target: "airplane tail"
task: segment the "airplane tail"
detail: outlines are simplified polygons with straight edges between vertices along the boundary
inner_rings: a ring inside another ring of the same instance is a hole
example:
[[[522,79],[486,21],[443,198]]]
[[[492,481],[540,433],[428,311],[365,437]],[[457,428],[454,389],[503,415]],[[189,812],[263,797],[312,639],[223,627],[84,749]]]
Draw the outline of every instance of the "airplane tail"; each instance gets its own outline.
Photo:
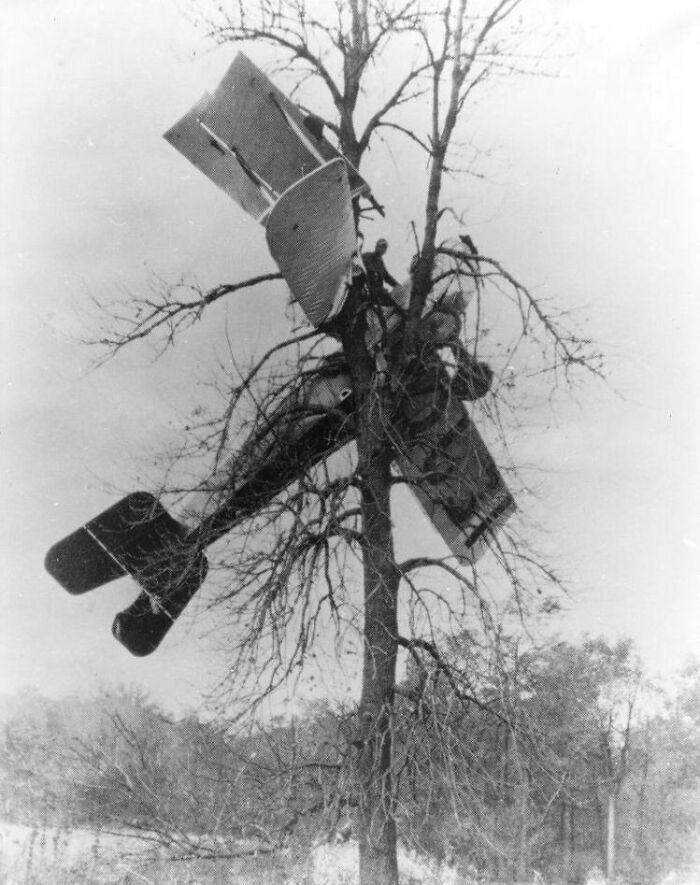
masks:
[[[111,632],[135,656],[145,656],[154,651],[205,579],[209,566],[202,549],[230,530],[239,519],[256,511],[307,469],[349,441],[353,437],[352,409],[349,382],[343,361],[332,355],[323,360],[316,375],[290,394],[277,415],[272,416],[266,433],[254,435],[226,465],[221,476],[213,477],[220,490],[195,493],[191,514],[198,524],[191,528],[173,518],[153,495],[143,491],[133,492],[51,547],[44,560],[47,571],[71,594],[82,594],[128,574],[135,579],[142,591],[133,604],[116,616]]]
[[[208,567],[206,558],[194,541],[189,529],[169,515],[155,497],[143,491],[130,494],[51,547],[45,558],[45,566],[50,575],[71,594],[82,594],[126,575],[132,576],[142,589],[136,601],[115,618],[112,634],[133,654],[142,656],[154,650],[204,580]]]

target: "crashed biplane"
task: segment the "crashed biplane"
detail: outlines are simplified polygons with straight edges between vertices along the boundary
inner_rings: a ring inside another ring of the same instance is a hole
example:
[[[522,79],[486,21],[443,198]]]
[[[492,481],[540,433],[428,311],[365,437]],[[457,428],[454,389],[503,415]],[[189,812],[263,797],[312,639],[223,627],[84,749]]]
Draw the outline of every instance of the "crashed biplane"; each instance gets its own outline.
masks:
[[[80,594],[130,574],[142,588],[134,603],[114,618],[113,633],[134,655],[152,653],[207,576],[205,548],[241,520],[256,513],[304,472],[350,441],[355,434],[352,385],[342,352],[321,359],[314,371],[306,374],[266,421],[264,431],[254,433],[192,495],[181,520],[174,519],[154,496],[141,490],[126,497],[54,545],[46,555],[45,568],[69,593]],[[357,265],[358,251],[352,201],[361,196],[376,206],[368,186],[353,166],[323,137],[320,119],[294,106],[243,54],[239,54],[212,97],[206,94],[164,137],[265,227],[269,248],[294,298],[314,327],[322,327],[339,314]],[[514,500],[462,401],[484,396],[491,383],[491,371],[457,346],[454,316],[465,304],[444,305],[439,298],[427,307],[424,321],[432,347],[425,368],[397,422],[393,463],[455,556],[472,564],[514,509]],[[370,348],[395,329],[410,294],[410,280],[390,293],[397,310],[385,306],[367,332]],[[459,353],[457,373],[451,376],[440,358],[439,347],[448,344]]]

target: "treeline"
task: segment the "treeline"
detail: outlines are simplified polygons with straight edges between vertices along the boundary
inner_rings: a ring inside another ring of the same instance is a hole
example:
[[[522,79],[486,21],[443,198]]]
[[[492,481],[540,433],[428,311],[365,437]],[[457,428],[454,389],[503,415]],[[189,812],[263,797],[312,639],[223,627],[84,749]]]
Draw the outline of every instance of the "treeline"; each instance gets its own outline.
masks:
[[[400,686],[394,722],[397,816],[404,841],[439,859],[448,858],[467,874],[504,881],[529,881],[536,870],[548,881],[581,882],[594,866],[629,883],[657,882],[668,872],[697,864],[700,812],[700,667],[688,666],[670,690],[650,686],[629,642],[611,644],[600,638],[577,645],[562,642],[536,651],[506,637],[486,650],[466,634],[437,648],[427,643],[412,643],[406,679]],[[188,854],[235,854],[306,845],[315,838],[348,838],[361,793],[350,763],[363,734],[354,712],[319,704],[295,719],[234,728],[230,723],[168,716],[137,690],[104,690],[92,700],[49,700],[30,690],[6,699],[0,708],[0,799],[5,820],[31,824],[129,829]]]

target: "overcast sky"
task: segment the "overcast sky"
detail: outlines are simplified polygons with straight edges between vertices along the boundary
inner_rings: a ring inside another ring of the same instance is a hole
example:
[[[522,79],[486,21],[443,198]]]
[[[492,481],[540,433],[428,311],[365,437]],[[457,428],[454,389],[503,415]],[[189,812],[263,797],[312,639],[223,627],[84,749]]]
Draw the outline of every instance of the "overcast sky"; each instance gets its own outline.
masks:
[[[92,297],[142,287],[151,270],[169,277],[193,270],[204,283],[231,281],[272,269],[261,229],[169,146],[160,135],[221,77],[235,54],[231,47],[209,52],[185,16],[171,2],[6,0],[0,11],[0,92],[1,406],[0,466],[4,492],[0,543],[3,616],[0,626],[0,692],[31,684],[52,695],[92,688],[100,682],[137,682],[167,704],[196,704],[199,690],[216,679],[216,665],[185,614],[155,656],[134,660],[109,635],[112,616],[135,596],[127,579],[82,598],[71,598],[42,571],[48,546],[134,488],[198,395],[194,381],[231,338],[244,359],[284,333],[284,299],[278,289],[241,295],[218,307],[155,365],[147,348],[135,349],[92,372],[90,351],[78,342]],[[521,456],[545,469],[538,489],[547,548],[576,591],[559,626],[571,637],[585,632],[633,636],[652,671],[670,672],[700,648],[698,426],[700,383],[699,212],[697,85],[700,81],[700,18],[694,1],[531,0],[541,22],[558,23],[558,78],[503,82],[483,93],[468,135],[489,152],[487,181],[463,183],[471,233],[484,253],[500,257],[515,275],[565,308],[583,306],[588,331],[608,354],[609,386],[586,384],[573,404],[533,419],[531,431],[517,440]],[[389,267],[405,266],[410,253],[407,218],[417,213],[422,194],[408,186],[400,154],[377,148],[363,170],[390,214],[381,233],[390,237]],[[246,51],[255,62],[265,60],[251,45]]]

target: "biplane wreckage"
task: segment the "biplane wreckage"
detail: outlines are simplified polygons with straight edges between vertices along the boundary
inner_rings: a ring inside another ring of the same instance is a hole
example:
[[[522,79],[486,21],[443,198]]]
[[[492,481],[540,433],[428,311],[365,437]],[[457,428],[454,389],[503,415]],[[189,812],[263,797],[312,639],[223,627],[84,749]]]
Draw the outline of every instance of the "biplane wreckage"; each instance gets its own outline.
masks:
[[[320,360],[314,372],[306,372],[267,420],[189,497],[181,519],[175,519],[151,493],[140,491],[130,494],[54,545],[46,555],[46,570],[71,594],[81,594],[129,574],[141,588],[135,602],[115,617],[112,633],[132,653],[141,657],[154,651],[207,576],[206,547],[263,507],[309,469],[355,438],[352,382],[341,350]],[[163,136],[265,228],[269,249],[294,297],[312,325],[323,329],[338,316],[354,274],[363,274],[352,204],[359,197],[381,211],[358,171],[324,138],[320,119],[299,109],[243,54],[239,54],[212,96],[207,94]],[[398,423],[393,463],[456,558],[473,564],[514,509],[514,500],[462,401],[483,397],[491,385],[491,369],[470,356],[458,341],[463,301],[452,296],[432,301],[423,315],[429,352],[423,372]],[[368,324],[367,344],[370,349],[400,326],[400,309],[408,306],[411,280],[392,289],[388,303]],[[450,375],[439,353],[447,345],[457,354],[457,374]]]

